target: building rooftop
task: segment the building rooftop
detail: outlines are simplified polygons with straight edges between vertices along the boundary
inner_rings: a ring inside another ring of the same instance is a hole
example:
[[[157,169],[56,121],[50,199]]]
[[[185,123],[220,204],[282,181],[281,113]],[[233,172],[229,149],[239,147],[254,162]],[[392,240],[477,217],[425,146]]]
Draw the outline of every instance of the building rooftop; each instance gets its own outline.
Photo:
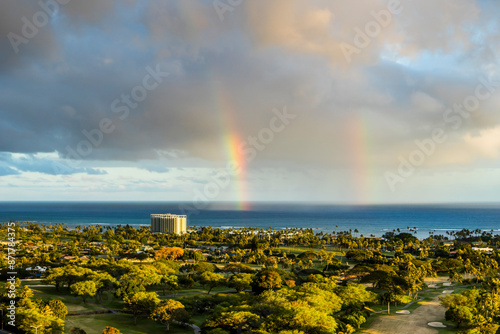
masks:
[[[185,218],[188,216],[186,215],[179,215],[173,214],[167,213],[169,214],[151,214],[151,217],[158,218],[165,218],[174,217]]]

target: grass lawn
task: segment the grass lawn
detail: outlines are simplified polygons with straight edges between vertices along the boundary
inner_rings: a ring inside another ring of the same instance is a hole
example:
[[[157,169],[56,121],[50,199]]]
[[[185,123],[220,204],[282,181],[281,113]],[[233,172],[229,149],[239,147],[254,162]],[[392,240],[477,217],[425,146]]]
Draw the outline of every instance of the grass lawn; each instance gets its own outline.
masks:
[[[278,247],[279,250],[287,253],[288,254],[293,254],[297,255],[304,252],[309,251],[318,251],[322,250],[320,246],[313,247],[295,246],[282,246]],[[325,251],[329,253],[335,253],[335,254],[340,256],[340,252],[339,251],[335,251],[334,252],[333,247],[325,247]],[[273,248],[273,252],[274,250],[276,248]]]
[[[83,304],[82,298],[76,298],[70,294],[66,288],[60,288],[58,292],[54,287],[37,287],[32,289],[37,292],[34,296],[47,301],[53,299],[57,299],[61,300],[66,304],[69,313],[82,312],[98,310],[103,310],[104,308],[97,305],[93,305],[88,303],[100,304],[105,307],[113,309],[120,310],[123,308],[123,302],[119,299],[114,297],[111,293],[107,292],[103,293],[102,302],[100,302],[95,298],[87,298],[87,304]]]
[[[377,317],[382,316],[381,314],[375,314],[377,315],[372,315],[365,320],[367,320],[363,325],[362,323],[361,328],[356,331],[357,333],[361,333],[365,330],[369,328],[371,328],[370,327]]]
[[[189,289],[176,290],[175,292],[175,296],[179,296],[193,294],[207,294],[208,290],[202,286],[198,283],[195,283],[195,286],[193,288]],[[163,292],[161,289],[155,288],[149,288],[146,290],[151,291],[156,291],[158,294],[160,298],[166,298],[170,297],[171,298],[173,294],[172,291],[166,291],[166,296],[167,297],[163,296]],[[210,294],[212,294],[223,291],[230,291],[237,292],[234,289],[226,286],[219,286],[221,287],[216,287],[211,290]]]
[[[387,311],[387,304],[383,303],[385,304],[378,304],[369,306],[369,308],[375,311]],[[405,306],[407,304],[398,304],[396,307],[392,302],[390,306],[391,314],[395,312],[395,310],[400,309],[400,308]],[[409,310],[411,311],[419,307],[421,303],[414,303],[404,310]],[[383,313],[381,314],[387,314],[387,312]],[[370,318],[373,317],[372,315]]]
[[[198,316],[193,316],[191,319],[191,323],[192,323],[200,327],[202,326],[202,325],[205,321],[207,317],[206,315],[196,315]]]
[[[472,286],[465,287],[457,286],[450,287],[450,290],[454,288],[453,294],[463,293],[464,292],[468,290],[470,290],[475,287],[478,288],[480,288],[480,286],[476,285]]]
[[[72,327],[78,327],[86,331],[87,334],[102,334],[102,330],[107,326],[115,327],[125,334],[139,334],[162,333],[166,332],[163,325],[155,322],[144,317],[139,317],[135,326],[132,315],[126,314],[100,314],[98,315],[76,316],[66,317],[65,322],[65,333],[68,333]],[[175,324],[171,324],[169,334],[182,334],[193,333],[193,328],[186,328]]]
[[[442,323],[448,326],[447,328],[435,328],[437,329],[439,334],[454,334],[458,333],[458,329],[456,328],[454,324],[446,322],[444,322]],[[460,330],[462,330],[461,328]]]
[[[21,285],[25,286],[28,285],[46,285],[46,283],[44,283],[42,279],[26,279],[21,281]]]
[[[315,248],[306,247],[300,246],[281,246],[277,248],[273,248],[273,253],[275,249],[277,249],[288,254],[293,254],[297,255],[306,251],[319,251],[320,249],[319,247]]]
[[[71,294],[69,290],[65,287],[60,287],[58,291],[54,286],[49,286],[51,287],[42,286],[44,287],[33,287],[32,290],[43,294],[47,294],[57,296],[71,296]]]
[[[62,296],[43,294],[37,294],[36,297],[40,298],[45,301],[48,301],[52,299],[55,299],[63,301],[67,308],[69,313],[73,313],[93,311],[106,310],[98,305],[88,304],[90,303],[85,304],[80,300],[67,297],[68,296]],[[91,302],[93,301],[88,301]]]
[[[253,269],[254,270],[259,270],[263,268],[263,265],[253,264],[247,264],[249,263],[245,264],[246,265]]]

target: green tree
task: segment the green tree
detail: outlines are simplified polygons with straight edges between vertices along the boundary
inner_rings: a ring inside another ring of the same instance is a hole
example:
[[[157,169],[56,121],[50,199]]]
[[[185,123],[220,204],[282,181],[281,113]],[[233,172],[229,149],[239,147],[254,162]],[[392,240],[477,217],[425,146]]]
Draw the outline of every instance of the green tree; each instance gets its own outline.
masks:
[[[227,282],[224,276],[220,274],[216,273],[208,272],[203,272],[200,276],[199,281],[201,284],[208,288],[208,294],[210,294],[211,290],[216,287],[219,286],[223,285]]]
[[[168,299],[158,303],[151,313],[150,317],[152,320],[160,322],[166,326],[166,331],[169,331],[170,325],[173,321],[179,321],[186,320],[188,316],[183,304],[177,300]]]
[[[106,326],[103,330],[102,334],[121,334],[123,333],[116,328],[108,326]]]
[[[278,272],[269,270],[264,270],[256,277],[257,285],[260,289],[266,290],[281,288],[283,283],[280,275]]]
[[[491,295],[494,296],[494,295],[499,293],[500,291],[500,279],[498,278],[490,277],[489,276],[483,284],[483,286],[487,288],[491,291]]]
[[[71,293],[78,296],[82,297],[83,302],[86,303],[86,299],[89,297],[92,297],[96,295],[97,291],[96,283],[93,281],[81,281],[83,282],[78,282],[71,285]]]
[[[257,315],[247,311],[231,311],[229,312],[223,312],[219,315],[206,321],[206,325],[207,327],[227,329],[227,330],[234,331],[239,334],[246,332],[251,332],[251,330],[259,327],[260,323],[259,324],[260,317]]]
[[[269,332],[274,333],[284,330],[298,330],[308,333],[336,333],[337,320],[331,315],[340,311],[342,302],[340,298],[334,293],[330,291],[332,288],[329,284],[305,283],[296,290],[284,288],[279,290],[269,290],[265,291],[258,297],[257,302],[253,307],[253,312],[261,316],[261,320],[264,322],[262,326]]]
[[[455,271],[450,271],[449,274],[449,281],[453,283],[461,283],[463,280],[463,278],[461,274]]]
[[[34,334],[36,329],[31,326],[38,327],[37,334],[61,333],[64,332],[64,321],[53,314],[51,308],[47,306],[40,308],[34,307],[35,308],[23,307],[19,307],[16,311],[16,326],[25,333]]]
[[[353,283],[349,283],[345,286],[338,286],[334,288],[334,292],[341,298],[342,302],[342,306],[349,311],[356,310],[361,310],[367,303],[376,302],[377,300],[377,295],[371,291],[367,291],[365,286],[358,284]]]
[[[207,334],[230,334],[230,332],[219,328],[214,328],[216,329],[212,329],[208,331],[207,330]]]
[[[141,266],[139,267],[132,267],[130,271],[126,274],[121,276],[119,283],[119,287],[116,292],[116,296],[126,295],[130,295],[139,292],[145,291],[147,286],[148,286],[160,283],[161,279],[161,275],[159,275],[157,270],[151,266]]]
[[[52,311],[53,314],[57,317],[64,320],[64,319],[68,312],[66,305],[60,300],[50,300],[48,303],[48,305]]]
[[[225,266],[222,270],[222,272],[229,272],[233,274],[242,273],[253,273],[254,271],[252,268],[246,265],[239,263],[235,263],[233,264],[229,264]]]
[[[207,272],[215,272],[217,271],[217,267],[215,264],[206,262],[201,262],[194,265],[188,267],[187,271],[190,272],[196,272],[200,273]]]
[[[359,329],[360,328],[362,324],[366,322],[366,319],[364,315],[360,312],[354,312],[342,318],[342,319],[345,323],[349,324],[355,328]]]
[[[179,289],[178,277],[175,275],[163,275],[162,274],[160,283],[162,287],[163,293],[163,295],[166,295],[166,289],[171,290],[169,291],[174,291]]]
[[[390,314],[390,303],[395,301],[397,296],[396,295],[393,291],[390,291],[386,292],[381,296],[383,301],[387,303],[387,314]]]
[[[96,272],[90,275],[89,274],[89,279],[95,282],[97,290],[97,295],[100,303],[102,300],[102,294],[106,291],[112,290],[113,289],[117,286],[118,282],[114,277],[109,274],[105,272]]]
[[[156,292],[143,292],[141,291],[129,296],[128,294],[123,300],[125,304],[127,309],[132,312],[134,320],[134,324],[137,324],[137,316],[143,314],[149,314],[154,308],[159,301],[160,301]]]
[[[54,285],[57,291],[58,291],[60,287],[63,283],[65,280],[64,272],[64,268],[63,267],[59,267],[53,269],[48,272],[44,280],[45,283]]]
[[[251,284],[254,276],[253,274],[245,273],[241,273],[233,275],[232,275],[228,283],[229,287],[236,289],[237,292],[240,292],[244,290],[249,289],[251,288]]]
[[[467,306],[458,305],[460,306],[458,306],[454,306],[447,310],[445,314],[445,316],[446,320],[453,321],[457,323],[457,328],[459,328],[461,324],[468,325],[473,321],[474,315],[471,309]]]
[[[89,275],[95,273],[90,269],[74,265],[67,265],[67,266],[55,268],[50,271],[46,276],[45,281],[49,284],[54,284],[57,291],[61,285],[65,285],[69,288],[73,283],[81,281],[87,280]]]

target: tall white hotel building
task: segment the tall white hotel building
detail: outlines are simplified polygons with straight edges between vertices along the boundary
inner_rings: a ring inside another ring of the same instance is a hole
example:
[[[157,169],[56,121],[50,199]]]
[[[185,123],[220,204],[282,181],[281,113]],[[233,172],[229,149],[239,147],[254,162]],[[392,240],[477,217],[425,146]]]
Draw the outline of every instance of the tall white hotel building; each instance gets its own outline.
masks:
[[[153,233],[158,232],[162,233],[179,234],[183,234],[187,232],[187,215],[162,214],[151,214],[151,232]]]

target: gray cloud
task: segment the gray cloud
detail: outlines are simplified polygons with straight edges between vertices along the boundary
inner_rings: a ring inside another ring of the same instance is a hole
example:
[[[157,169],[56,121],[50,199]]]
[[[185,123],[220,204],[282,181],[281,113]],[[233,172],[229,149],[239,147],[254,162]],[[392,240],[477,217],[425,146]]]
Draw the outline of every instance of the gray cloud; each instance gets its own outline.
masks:
[[[58,48],[52,27],[50,23],[39,28],[33,24],[34,20],[33,18],[36,13],[41,12],[46,18],[50,18],[41,8],[36,1],[20,0],[8,0],[0,2],[0,73],[9,72],[20,66],[30,66],[34,62],[55,60],[57,58]]]
[[[239,133],[242,139],[257,135],[273,116],[272,109],[285,107],[298,118],[259,154],[259,164],[309,164],[323,168],[348,168],[356,163],[355,151],[364,139],[369,147],[368,157],[375,166],[383,167],[395,163],[398,155],[412,150],[415,139],[427,138],[434,127],[443,126],[443,110],[473,93],[479,77],[499,63],[495,53],[497,32],[487,28],[495,19],[489,4],[470,0],[402,2],[405,10],[348,65],[338,45],[353,41],[355,28],[372,19],[370,11],[385,9],[386,1],[362,1],[355,7],[344,1],[249,1],[227,13],[225,21],[220,22],[211,1],[151,1],[141,4],[130,1],[125,6],[113,1],[73,1],[60,10],[59,17],[29,42],[21,55],[16,56],[3,38],[0,48],[1,63],[6,65],[0,78],[0,151],[21,153],[58,152],[61,157],[70,157],[67,147],[75,150],[87,138],[83,132],[98,128],[103,117],[111,119],[115,128],[112,133],[103,135],[102,143],[93,146],[91,154],[79,156],[85,160],[106,160],[135,161],[160,158],[158,152],[183,152],[175,161],[188,157],[220,162],[227,159],[226,136],[228,132]],[[122,120],[112,109],[112,102],[142,83],[148,66],[154,67],[158,64],[171,74]],[[500,117],[492,97],[450,137],[449,147],[460,147],[469,133],[477,133],[500,126]],[[20,30],[20,16],[31,15],[38,8],[29,1],[1,2],[0,34]],[[17,170],[51,172],[33,161],[18,163]],[[149,171],[168,171],[168,167],[142,166]],[[81,172],[92,174],[95,170],[75,169]],[[432,65],[437,58],[441,63]]]

